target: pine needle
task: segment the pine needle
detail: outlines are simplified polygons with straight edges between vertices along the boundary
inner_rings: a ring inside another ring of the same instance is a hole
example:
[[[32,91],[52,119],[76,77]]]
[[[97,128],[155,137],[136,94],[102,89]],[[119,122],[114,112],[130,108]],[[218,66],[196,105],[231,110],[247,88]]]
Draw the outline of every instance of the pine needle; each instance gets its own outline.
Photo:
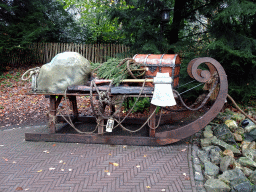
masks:
[[[125,63],[120,66],[117,66],[124,60],[120,59],[112,58],[110,59],[109,59],[105,62],[101,64],[102,63],[92,63],[91,65],[94,71],[94,73],[96,73],[98,78],[105,79],[112,79],[113,81],[113,85],[119,86],[121,80],[130,78],[130,75],[127,69],[127,64]],[[131,63],[130,68],[131,70],[138,69],[141,67],[139,64],[133,65]],[[139,75],[138,71],[133,74],[136,75],[134,76]]]

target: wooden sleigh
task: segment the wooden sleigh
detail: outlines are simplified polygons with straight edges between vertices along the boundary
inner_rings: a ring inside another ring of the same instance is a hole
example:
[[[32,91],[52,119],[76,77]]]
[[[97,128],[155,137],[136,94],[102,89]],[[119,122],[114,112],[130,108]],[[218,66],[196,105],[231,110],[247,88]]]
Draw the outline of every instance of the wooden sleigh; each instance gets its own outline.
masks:
[[[165,145],[179,141],[192,135],[202,129],[214,119],[223,107],[228,93],[228,85],[226,73],[219,62],[212,58],[206,57],[193,59],[188,65],[187,70],[190,77],[210,87],[215,83],[215,88],[209,89],[208,97],[217,92],[216,98],[214,102],[209,108],[201,109],[201,114],[192,121],[188,119],[196,114],[198,110],[195,110],[188,107],[184,110],[171,110],[168,114],[158,115],[154,113],[156,106],[151,104],[149,109],[150,118],[133,118],[120,119],[122,126],[118,126],[111,132],[106,132],[105,127],[108,119],[94,116],[81,116],[78,111],[76,97],[81,96],[98,96],[98,93],[94,87],[81,85],[79,86],[70,86],[65,94],[54,93],[50,94],[49,121],[49,128],[42,133],[25,133],[25,141],[32,141],[65,142],[99,144],[124,145],[147,145],[152,146]],[[175,99],[179,101],[179,93],[175,90],[178,86],[179,79],[180,61],[178,55],[135,55],[133,59],[138,62],[148,66],[150,70],[146,74],[147,78],[153,78],[157,72],[168,72],[174,81],[172,85],[174,91]],[[104,91],[108,90],[107,94],[111,99],[117,95],[128,97],[152,97],[154,90],[153,84],[147,83],[145,87],[141,91],[141,86],[120,86],[116,87],[102,86],[97,86],[97,91]],[[71,102],[73,110],[72,123],[82,132],[78,132],[68,125],[58,128],[58,122],[63,121],[69,117],[65,116],[57,116],[57,109],[63,97],[67,97]],[[49,95],[49,93],[44,93],[30,92],[29,95]],[[207,64],[208,70],[199,69],[200,64]],[[148,119],[148,123],[137,132],[136,131]],[[124,126],[128,126],[130,131],[124,130]],[[112,113],[116,110],[111,106]],[[91,132],[96,126],[96,132]],[[101,113],[105,112],[101,110]]]

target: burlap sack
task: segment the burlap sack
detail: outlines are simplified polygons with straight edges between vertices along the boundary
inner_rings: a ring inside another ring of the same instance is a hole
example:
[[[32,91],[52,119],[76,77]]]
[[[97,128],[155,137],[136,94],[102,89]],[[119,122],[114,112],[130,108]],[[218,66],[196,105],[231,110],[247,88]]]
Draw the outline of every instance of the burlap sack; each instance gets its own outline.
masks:
[[[88,80],[90,76],[91,70],[91,66],[88,60],[78,53],[74,52],[66,52],[55,55],[51,62],[42,66],[37,80],[37,87],[36,92],[57,93],[63,93],[69,85],[84,85]]]

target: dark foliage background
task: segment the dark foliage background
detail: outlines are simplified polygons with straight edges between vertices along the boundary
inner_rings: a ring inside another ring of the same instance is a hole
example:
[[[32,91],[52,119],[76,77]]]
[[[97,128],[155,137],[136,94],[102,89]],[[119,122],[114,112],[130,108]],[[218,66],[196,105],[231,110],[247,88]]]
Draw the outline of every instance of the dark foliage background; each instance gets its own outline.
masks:
[[[10,58],[6,56],[8,53],[21,55],[30,54],[34,54],[25,46],[31,42],[57,42],[96,43],[122,43],[128,45],[131,49],[131,54],[142,53],[154,54],[167,53],[178,53],[182,58],[182,64],[180,84],[184,84],[192,80],[187,75],[186,69],[188,62],[197,57],[212,57],[219,61],[223,66],[228,76],[229,84],[229,94],[239,101],[246,103],[252,98],[256,97],[256,13],[256,4],[255,0],[174,0],[120,0],[116,1],[100,0],[89,1],[81,0],[32,0],[0,0],[0,73],[5,68]],[[166,7],[170,8],[170,21],[163,23],[161,20],[161,11]],[[192,98],[197,96],[199,92],[188,92],[184,96]],[[192,83],[179,89],[182,92],[196,85]],[[201,91],[201,87],[197,87],[196,91]]]
[[[1,68],[8,63],[11,58],[6,55],[11,55],[15,57],[15,55],[24,56],[27,54],[33,54],[33,51],[27,49],[27,44],[34,42],[71,42],[80,43],[84,41],[88,35],[88,32],[85,27],[80,26],[75,23],[73,16],[68,13],[64,8],[64,4],[59,3],[58,1],[50,0],[15,0],[11,1],[7,0],[0,0],[0,46]]]

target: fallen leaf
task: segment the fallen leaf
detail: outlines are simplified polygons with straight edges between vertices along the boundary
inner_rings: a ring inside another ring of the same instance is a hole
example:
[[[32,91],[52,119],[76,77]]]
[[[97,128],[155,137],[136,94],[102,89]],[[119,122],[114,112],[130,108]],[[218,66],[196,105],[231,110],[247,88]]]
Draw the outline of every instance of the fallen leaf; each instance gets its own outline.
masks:
[[[54,147],[57,145],[55,144],[51,145]]]
[[[109,172],[109,170],[104,170],[104,172]]]
[[[150,186],[146,186],[146,188],[152,188]]]
[[[110,156],[113,154],[109,153],[109,157]]]
[[[144,157],[147,157],[147,155],[144,155]]]
[[[185,180],[190,180],[190,177],[186,176],[188,177],[185,177]]]
[[[38,173],[42,172],[42,168],[41,170],[37,171]]]
[[[48,150],[46,150],[42,152],[46,153],[50,153],[49,152]]]
[[[16,191],[22,191],[24,189],[22,187],[18,187],[17,186]]]
[[[109,164],[111,164],[115,166],[119,166],[119,164],[117,163],[113,163],[109,162]]]

